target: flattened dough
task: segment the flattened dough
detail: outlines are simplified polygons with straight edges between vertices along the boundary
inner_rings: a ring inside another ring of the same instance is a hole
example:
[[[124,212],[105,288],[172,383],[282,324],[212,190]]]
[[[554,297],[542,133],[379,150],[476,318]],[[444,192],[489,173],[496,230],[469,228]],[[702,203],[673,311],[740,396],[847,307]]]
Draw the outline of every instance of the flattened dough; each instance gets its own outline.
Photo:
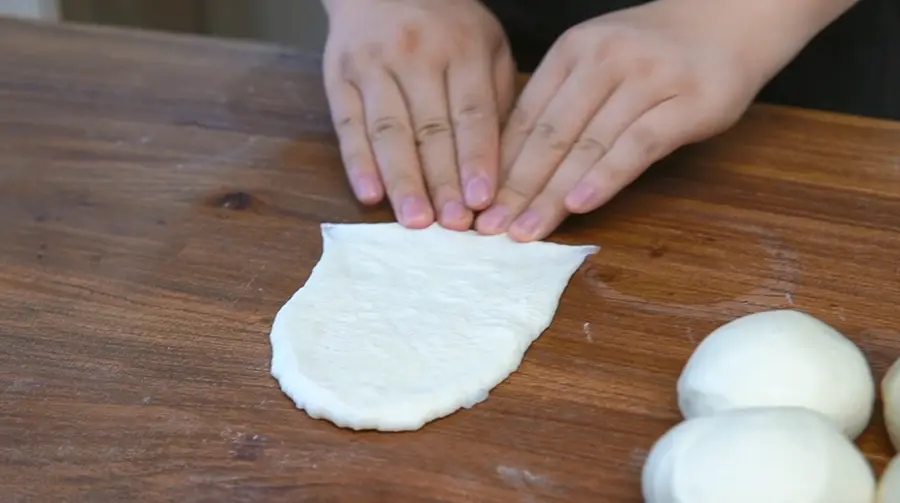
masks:
[[[285,394],[312,417],[327,420],[338,426],[358,430],[402,431],[419,429],[428,422],[484,401],[491,390],[518,368],[528,347],[549,326],[568,281],[587,257],[599,249],[594,246],[568,246],[542,242],[519,244],[504,236],[480,236],[475,233],[446,230],[437,225],[421,230],[410,230],[395,224],[322,224],[323,254],[308,280],[277,313],[270,336],[273,352],[271,371]]]

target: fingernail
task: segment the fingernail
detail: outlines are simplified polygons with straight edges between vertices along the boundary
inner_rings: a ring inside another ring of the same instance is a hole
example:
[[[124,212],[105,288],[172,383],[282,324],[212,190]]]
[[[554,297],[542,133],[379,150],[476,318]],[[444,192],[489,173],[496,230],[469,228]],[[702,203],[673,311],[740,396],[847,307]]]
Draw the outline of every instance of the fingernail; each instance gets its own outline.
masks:
[[[465,219],[467,214],[467,210],[462,204],[457,201],[448,201],[443,207],[441,213],[442,220],[447,224],[457,223]]]
[[[510,211],[504,206],[496,206],[486,211],[479,216],[478,221],[480,230],[489,233],[497,233],[502,232]]]
[[[429,205],[422,197],[416,196],[408,196],[403,201],[400,208],[400,218],[405,226],[421,226],[431,222],[428,222]]]
[[[574,210],[582,209],[586,206],[590,204],[595,197],[596,192],[592,186],[585,184],[579,184],[576,188],[569,193],[565,199],[565,203],[568,208]]]
[[[481,206],[489,202],[491,194],[490,184],[489,184],[487,179],[481,176],[470,179],[467,183],[465,189],[465,203],[471,207],[476,207]]]
[[[379,196],[379,189],[380,189],[378,181],[372,175],[359,175],[354,178],[354,190],[358,199],[365,201],[369,201],[376,200]]]
[[[536,233],[541,222],[541,217],[539,213],[533,210],[529,210],[516,219],[511,228],[511,231],[521,237],[531,240]]]

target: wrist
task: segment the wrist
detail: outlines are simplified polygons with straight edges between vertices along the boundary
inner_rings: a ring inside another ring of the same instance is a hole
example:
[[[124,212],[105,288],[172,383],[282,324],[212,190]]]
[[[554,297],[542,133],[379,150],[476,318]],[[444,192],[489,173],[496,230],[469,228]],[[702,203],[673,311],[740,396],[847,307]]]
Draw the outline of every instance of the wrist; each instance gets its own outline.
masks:
[[[759,88],[763,86],[794,58],[816,35],[854,5],[859,0],[656,0],[661,3],[669,4],[674,11],[695,19],[702,25],[702,32],[729,46],[740,63],[748,73],[748,78],[756,80]]]

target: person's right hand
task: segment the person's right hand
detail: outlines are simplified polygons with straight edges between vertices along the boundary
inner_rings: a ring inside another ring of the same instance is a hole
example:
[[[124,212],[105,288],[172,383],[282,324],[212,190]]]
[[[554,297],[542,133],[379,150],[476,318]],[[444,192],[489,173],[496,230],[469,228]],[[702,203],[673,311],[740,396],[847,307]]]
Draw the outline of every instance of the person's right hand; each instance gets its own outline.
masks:
[[[329,15],[329,33],[324,55],[325,86],[345,168],[356,197],[365,204],[377,204],[387,194],[399,222],[409,228],[423,228],[437,220],[448,229],[466,230],[472,225],[473,211],[485,208],[493,201],[497,183],[500,121],[506,116],[514,98],[515,67],[504,32],[497,19],[477,0],[322,0]]]

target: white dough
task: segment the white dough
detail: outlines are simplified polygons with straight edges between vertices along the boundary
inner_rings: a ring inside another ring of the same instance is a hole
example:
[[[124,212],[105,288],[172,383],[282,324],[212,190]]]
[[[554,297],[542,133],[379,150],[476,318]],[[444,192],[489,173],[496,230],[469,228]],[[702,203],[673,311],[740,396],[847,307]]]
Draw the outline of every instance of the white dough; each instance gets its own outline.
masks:
[[[884,414],[884,418],[891,442],[896,450],[900,450],[900,360],[896,360],[890,368],[881,382],[881,386]]]
[[[886,467],[881,477],[878,488],[878,494],[876,499],[876,503],[900,503],[900,456],[895,456]]]
[[[517,243],[505,236],[480,236],[475,233],[446,230],[436,224],[424,230],[410,230],[395,224],[322,224],[323,254],[305,285],[277,313],[270,336],[273,349],[272,372],[285,394],[312,417],[326,419],[343,428],[390,431],[417,430],[428,422],[485,400],[489,392],[518,368],[528,347],[549,326],[568,281],[587,257],[599,249],[593,246],[568,246],[543,242]]]
[[[871,503],[875,497],[876,484],[874,473],[865,458],[855,445],[821,414],[802,408],[790,407],[732,410],[716,415],[689,419],[669,430],[653,447],[645,463],[642,475],[642,487],[645,503]]]
[[[677,383],[678,403],[685,418],[715,414],[727,410],[752,407],[798,406],[817,411],[831,419],[853,440],[864,431],[870,421],[875,402],[876,386],[871,370],[864,355],[854,343],[823,322],[802,312],[791,310],[776,310],[752,314],[732,321],[712,332],[697,348],[687,363]]]

